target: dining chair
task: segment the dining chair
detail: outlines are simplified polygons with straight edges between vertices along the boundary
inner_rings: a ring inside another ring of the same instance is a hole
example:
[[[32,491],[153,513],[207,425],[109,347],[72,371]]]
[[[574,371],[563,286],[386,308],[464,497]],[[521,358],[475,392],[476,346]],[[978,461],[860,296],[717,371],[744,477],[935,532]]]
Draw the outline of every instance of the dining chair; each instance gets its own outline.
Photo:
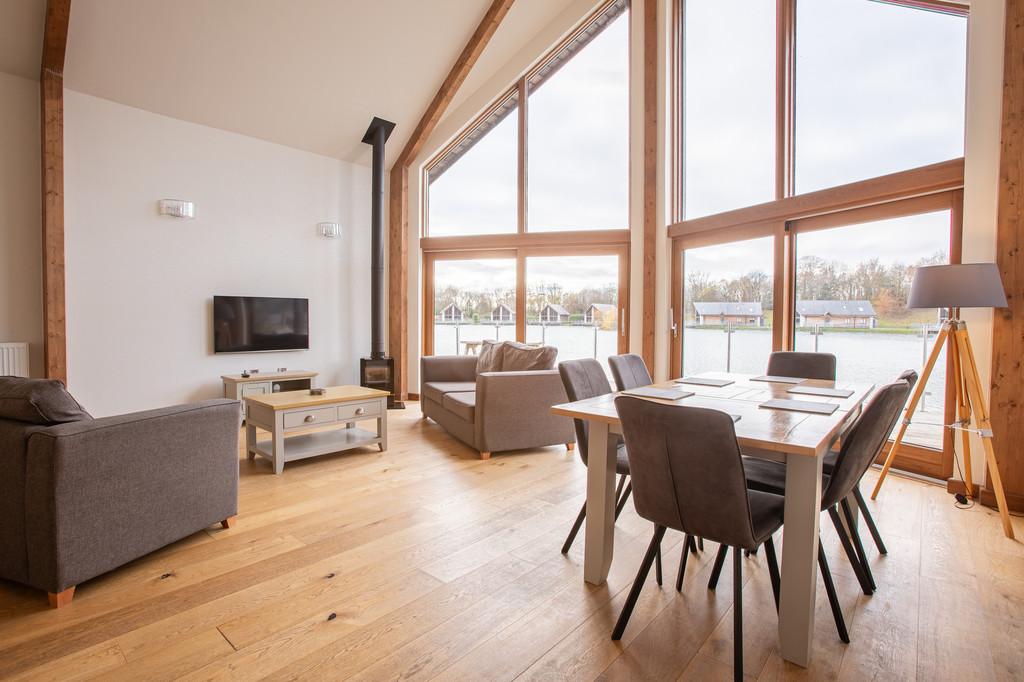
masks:
[[[827,353],[785,351],[777,351],[770,354],[767,369],[767,375],[796,378],[817,379],[835,381],[837,364],[835,355]]]
[[[609,356],[608,362],[617,391],[623,391],[653,384],[653,379],[642,357],[636,354],[623,354],[619,355]],[[682,580],[688,551],[694,554],[699,550],[703,551],[704,547],[703,537],[691,538],[685,543],[681,553],[680,567],[677,573],[677,591],[681,590]]]
[[[821,511],[827,512],[864,593],[870,596],[876,587],[848,500],[886,442],[910,392],[910,383],[902,378],[878,389],[844,436],[830,473],[823,473],[823,489]],[[747,483],[752,489],[782,496],[785,491],[785,466],[777,462],[748,457],[743,460]],[[819,564],[825,555],[819,542]],[[842,617],[838,611],[837,619]]]
[[[670,528],[685,533],[684,544],[697,535],[721,543],[709,589],[714,589],[729,548],[733,549],[733,579],[734,664],[735,680],[743,679],[742,572],[742,549],[753,549],[765,543],[774,595],[778,604],[779,574],[771,537],[783,524],[784,497],[747,489],[742,460],[731,415],[716,410],[659,403],[623,394],[614,401],[630,454],[635,507],[640,516],[654,523],[654,534],[612,633],[612,640],[621,639],[666,531]]]
[[[603,368],[596,360],[590,358],[560,362],[558,368],[567,396],[571,402],[609,394],[613,392]],[[616,472],[619,478],[615,494],[615,510],[614,519],[618,518],[632,491],[629,459],[622,437],[616,434],[609,434],[609,448],[615,447]],[[588,433],[589,429],[588,424],[585,420],[573,419],[579,455],[584,465],[588,465],[589,447]],[[561,549],[563,554],[568,553],[586,517],[586,504],[585,501]],[[657,557],[657,577],[660,585],[662,572],[660,550]]]

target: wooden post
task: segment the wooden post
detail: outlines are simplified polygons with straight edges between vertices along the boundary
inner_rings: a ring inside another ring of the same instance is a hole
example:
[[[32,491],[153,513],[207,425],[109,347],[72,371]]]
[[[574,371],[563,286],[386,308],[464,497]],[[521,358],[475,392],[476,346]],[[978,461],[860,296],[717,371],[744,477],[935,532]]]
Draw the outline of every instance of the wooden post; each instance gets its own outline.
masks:
[[[658,39],[659,35],[658,4],[657,0],[645,0],[643,7],[643,38],[644,42],[643,59],[644,116],[643,139],[643,258],[642,276],[643,285],[641,339],[641,354],[645,363],[653,374],[655,367],[655,332],[657,280],[656,276],[657,238],[657,214],[658,98]]]
[[[1024,510],[1024,450],[1019,446],[1024,440],[1024,421],[1020,417],[1021,394],[1024,389],[1024,251],[1024,93],[1024,0],[1006,0],[1000,176],[996,241],[997,247],[996,262],[1000,270],[1008,304],[1007,308],[995,310],[992,348],[991,417],[996,458],[999,462],[1009,508],[1018,511]],[[983,503],[991,505],[994,501],[993,479],[990,471],[980,496]]]
[[[40,77],[41,115],[42,199],[43,308],[45,376],[67,382],[65,283],[63,155],[63,75],[71,0],[47,0]]]

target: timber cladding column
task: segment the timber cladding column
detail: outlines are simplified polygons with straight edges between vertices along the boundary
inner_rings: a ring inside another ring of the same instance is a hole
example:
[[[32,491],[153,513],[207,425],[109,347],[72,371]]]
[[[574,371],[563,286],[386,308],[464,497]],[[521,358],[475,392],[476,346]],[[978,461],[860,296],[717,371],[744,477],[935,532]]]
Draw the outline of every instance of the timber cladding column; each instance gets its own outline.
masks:
[[[408,210],[409,167],[433,132],[445,111],[513,4],[514,0],[492,0],[491,4],[434,97],[429,104],[391,170],[390,176],[388,255],[389,311],[389,353],[394,360],[395,375],[394,380],[396,404],[404,402],[408,395]]]
[[[1007,309],[996,309],[994,317],[991,410],[995,446],[1009,507],[1016,511],[1024,511],[1024,423],[1020,409],[1024,406],[1024,216],[1024,67],[1024,0],[1006,0],[1006,10],[1002,113],[1000,177],[997,234],[997,264],[1000,270],[1008,302]],[[993,497],[988,479],[980,497],[985,504],[992,504]]]
[[[41,112],[42,222],[44,347],[45,376],[67,382],[65,286],[64,209],[63,123],[63,76],[71,0],[47,0],[40,77]]]

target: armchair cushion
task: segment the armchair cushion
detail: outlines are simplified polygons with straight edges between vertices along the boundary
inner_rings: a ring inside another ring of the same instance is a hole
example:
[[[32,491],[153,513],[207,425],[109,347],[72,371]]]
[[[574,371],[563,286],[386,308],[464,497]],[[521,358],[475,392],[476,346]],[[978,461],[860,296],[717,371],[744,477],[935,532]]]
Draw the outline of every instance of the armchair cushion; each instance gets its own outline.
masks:
[[[483,340],[477,362],[477,373],[488,372],[502,371],[502,359],[504,350],[505,342],[488,340]]]
[[[444,395],[442,403],[443,407],[462,419],[470,423],[474,422],[475,414],[476,392],[449,392]]]
[[[549,370],[554,368],[558,350],[552,346],[532,346],[515,342],[505,342],[502,352],[501,372],[516,371]]]
[[[422,389],[422,396],[437,403],[442,404],[444,395],[449,393],[468,392],[476,390],[476,381],[433,381],[423,384]]]
[[[38,425],[52,425],[93,419],[67,391],[63,383],[55,379],[35,379],[5,376],[0,378],[0,419],[6,419]]]

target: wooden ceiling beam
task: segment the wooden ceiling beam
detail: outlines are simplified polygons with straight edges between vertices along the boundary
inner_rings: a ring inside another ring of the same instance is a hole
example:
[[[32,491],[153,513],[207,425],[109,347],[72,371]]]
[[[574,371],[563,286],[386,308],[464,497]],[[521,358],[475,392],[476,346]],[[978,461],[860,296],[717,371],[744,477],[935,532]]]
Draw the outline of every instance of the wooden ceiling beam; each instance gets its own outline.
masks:
[[[490,6],[428,106],[391,170],[389,195],[389,354],[394,360],[395,374],[394,381],[396,406],[403,405],[408,393],[408,207],[409,166],[420,152],[454,97],[512,6],[515,0],[493,0]]]
[[[41,117],[42,223],[44,354],[45,376],[67,382],[67,361],[65,283],[63,121],[63,77],[71,4],[71,0],[48,0],[46,8],[40,76]]]

